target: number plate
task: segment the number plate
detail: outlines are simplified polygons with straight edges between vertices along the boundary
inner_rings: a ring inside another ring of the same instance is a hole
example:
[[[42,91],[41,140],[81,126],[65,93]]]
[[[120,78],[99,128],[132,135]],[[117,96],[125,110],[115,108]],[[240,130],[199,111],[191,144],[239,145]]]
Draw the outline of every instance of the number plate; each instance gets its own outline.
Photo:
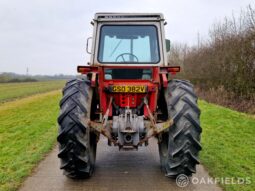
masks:
[[[147,90],[146,86],[111,86],[111,90],[112,92],[127,93],[146,93],[146,88]]]

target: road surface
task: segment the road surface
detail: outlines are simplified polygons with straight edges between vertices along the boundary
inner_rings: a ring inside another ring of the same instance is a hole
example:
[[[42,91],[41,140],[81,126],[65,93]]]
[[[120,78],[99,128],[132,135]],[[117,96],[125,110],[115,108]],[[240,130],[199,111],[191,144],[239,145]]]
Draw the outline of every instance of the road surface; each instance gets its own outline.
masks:
[[[222,191],[216,184],[194,184],[190,183],[186,186],[182,188],[177,185],[175,179],[170,179],[164,176],[160,169],[159,158],[158,154],[157,143],[155,139],[151,139],[148,147],[139,147],[138,151],[119,151],[117,147],[110,147],[107,145],[107,141],[102,135],[98,145],[96,167],[95,172],[93,177],[87,180],[75,180],[69,179],[62,174],[63,172],[59,169],[60,163],[57,157],[58,150],[57,147],[42,161],[31,176],[27,178],[21,187],[19,191],[144,191],[142,190],[151,191],[177,191],[181,190],[192,191]],[[197,168],[197,173],[193,177],[198,178],[195,180],[199,180],[210,178],[208,174],[200,164]]]

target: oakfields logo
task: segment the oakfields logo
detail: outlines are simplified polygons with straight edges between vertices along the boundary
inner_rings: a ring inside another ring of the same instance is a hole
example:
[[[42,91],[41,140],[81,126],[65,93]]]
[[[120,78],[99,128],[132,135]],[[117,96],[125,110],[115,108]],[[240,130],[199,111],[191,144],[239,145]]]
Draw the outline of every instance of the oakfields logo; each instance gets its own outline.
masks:
[[[177,176],[176,180],[176,184],[180,187],[186,187],[189,183],[189,177],[183,174],[181,174]]]
[[[196,177],[190,177],[190,178],[183,174],[181,174],[177,176],[176,181],[177,186],[181,187],[185,187],[189,185],[190,184],[251,184],[252,182],[250,177],[215,177],[217,178],[204,177],[200,178]]]

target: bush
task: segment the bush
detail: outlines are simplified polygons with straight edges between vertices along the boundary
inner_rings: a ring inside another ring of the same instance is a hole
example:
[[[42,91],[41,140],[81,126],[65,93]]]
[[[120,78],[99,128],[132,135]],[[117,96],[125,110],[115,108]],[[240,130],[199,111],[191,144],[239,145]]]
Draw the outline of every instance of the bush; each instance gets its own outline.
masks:
[[[209,39],[205,42],[199,42],[198,47],[188,47],[185,45],[175,45],[172,49],[169,59],[170,63],[178,63],[179,65],[183,65],[184,71],[182,74],[184,78],[188,78],[196,84],[205,89],[208,89],[223,86],[227,91],[232,92],[237,96],[249,99],[254,97],[255,91],[255,9],[249,5],[246,10],[242,11],[238,18],[225,18],[224,21],[214,24],[209,33]]]
[[[31,78],[20,79],[18,78],[14,78],[9,80],[6,82],[11,83],[24,82],[37,82],[38,80]]]

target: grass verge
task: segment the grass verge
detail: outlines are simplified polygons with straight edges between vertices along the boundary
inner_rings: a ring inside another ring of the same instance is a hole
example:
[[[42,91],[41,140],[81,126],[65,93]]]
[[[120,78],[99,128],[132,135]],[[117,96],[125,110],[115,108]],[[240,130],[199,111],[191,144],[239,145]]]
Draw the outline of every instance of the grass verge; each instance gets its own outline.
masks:
[[[27,98],[5,103],[0,106],[0,184],[0,190],[5,191],[16,190],[20,185],[25,177],[29,175],[34,167],[52,147],[55,143],[57,130],[56,125],[56,120],[58,113],[58,101],[60,97],[60,90],[36,95]]]
[[[223,107],[208,103],[200,100],[199,105],[202,112],[201,117],[201,121],[203,130],[202,137],[202,141],[203,149],[200,156],[202,163],[206,166],[211,176],[219,178],[234,178],[235,183],[238,178],[250,179],[244,183],[246,184],[220,184],[226,191],[254,191],[255,183],[255,117],[231,110]]]
[[[47,81],[35,82],[15,83],[4,83],[0,84],[0,103],[12,100],[23,97],[26,97],[35,94],[42,93],[54,90],[60,89],[64,86],[65,80],[56,80],[52,81]]]
[[[60,91],[47,92],[49,93],[40,94],[0,105],[0,190],[3,191],[17,190],[24,178],[31,174],[33,168],[53,146],[55,142],[57,130],[56,125],[56,120],[58,113],[58,101],[60,97]],[[203,129],[202,140],[203,150],[201,153],[201,160],[213,177],[221,178],[228,177],[236,179],[249,177],[252,184],[220,184],[227,191],[254,191],[255,175],[255,117],[243,114],[223,107],[208,103],[200,100],[199,104],[202,111],[201,120]]]

